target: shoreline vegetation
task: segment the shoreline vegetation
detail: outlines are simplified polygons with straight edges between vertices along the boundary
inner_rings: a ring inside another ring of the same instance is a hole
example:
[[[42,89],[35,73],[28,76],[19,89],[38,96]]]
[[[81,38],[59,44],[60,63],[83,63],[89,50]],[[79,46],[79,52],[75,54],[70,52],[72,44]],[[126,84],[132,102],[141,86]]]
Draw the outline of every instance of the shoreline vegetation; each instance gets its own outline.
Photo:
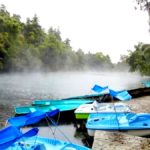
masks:
[[[61,33],[59,29],[55,29],[51,26],[47,32],[46,32],[39,23],[39,19],[36,15],[31,19],[27,18],[25,23],[21,21],[21,17],[17,14],[10,14],[4,5],[1,5],[0,10],[0,73],[7,72],[11,72],[38,71],[48,72],[51,71],[71,71],[75,70],[79,71],[84,70],[111,70],[115,69],[120,70],[129,70],[127,64],[124,60],[124,57],[122,57],[122,61],[116,64],[112,63],[109,55],[105,55],[100,51],[94,54],[90,52],[86,53],[80,48],[76,51],[72,48],[71,44],[71,40],[68,38],[62,41]]]
[[[17,14],[10,14],[3,3],[0,7],[0,73],[6,72],[8,73],[12,72],[33,71],[41,71],[45,72],[54,71],[71,71],[78,70],[76,71],[91,70],[127,70],[132,72],[137,71],[144,75],[150,76],[150,65],[149,61],[150,51],[150,44],[145,44],[141,42],[134,46],[134,50],[128,50],[128,55],[121,55],[118,63],[112,63],[111,59],[109,54],[105,55],[100,50],[96,54],[92,53],[92,48],[88,53],[84,53],[81,47],[77,50],[74,50],[71,45],[71,39],[67,38],[63,40],[59,28],[57,30],[50,26],[48,31],[45,31],[39,23],[39,19],[37,15],[34,15],[33,19],[27,18],[25,23],[21,21],[21,17]],[[115,49],[111,51],[115,53]]]
[[[83,70],[92,69],[113,68],[113,63],[112,63],[109,55],[104,55],[101,51],[95,54],[89,53],[85,54],[81,48],[76,51],[75,52],[70,43],[70,39],[62,40],[61,33],[59,29],[55,29],[50,27],[48,31],[46,32],[39,23],[39,19],[36,15],[31,19],[27,18],[25,23],[21,21],[21,17],[16,14],[11,15],[6,9],[5,5],[1,5],[0,10],[0,71],[3,72],[20,72],[26,70],[30,71],[35,70],[49,71],[68,70]]]

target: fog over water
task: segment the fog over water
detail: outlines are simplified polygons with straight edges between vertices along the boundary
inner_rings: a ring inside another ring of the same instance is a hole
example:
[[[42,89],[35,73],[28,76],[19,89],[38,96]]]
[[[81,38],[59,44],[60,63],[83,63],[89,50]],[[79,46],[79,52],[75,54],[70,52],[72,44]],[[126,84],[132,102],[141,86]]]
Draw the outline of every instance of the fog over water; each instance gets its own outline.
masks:
[[[116,90],[127,89],[133,89],[138,87],[142,87],[141,82],[145,77],[143,77],[136,73],[120,72],[57,72],[53,73],[22,73],[8,74],[4,74],[0,75],[0,103],[5,103],[9,102],[9,104],[11,103],[14,105],[25,101],[29,104],[31,100],[36,99],[59,99],[68,97],[73,96],[89,94],[93,93],[90,89],[96,84],[103,86],[109,85],[108,86],[112,89]]]

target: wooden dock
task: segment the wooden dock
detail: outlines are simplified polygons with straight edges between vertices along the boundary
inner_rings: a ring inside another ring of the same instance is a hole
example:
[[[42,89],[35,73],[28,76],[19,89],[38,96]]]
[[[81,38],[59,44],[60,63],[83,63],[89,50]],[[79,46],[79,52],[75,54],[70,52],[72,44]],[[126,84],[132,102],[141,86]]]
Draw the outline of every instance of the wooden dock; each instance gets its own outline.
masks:
[[[150,138],[146,138],[135,136],[129,135],[124,133],[116,132],[100,131],[100,130],[95,132],[94,141],[92,148],[92,150],[150,150]],[[143,112],[150,113],[150,96],[143,96],[145,97],[136,98],[124,103],[130,104],[128,105],[131,106],[133,112]]]

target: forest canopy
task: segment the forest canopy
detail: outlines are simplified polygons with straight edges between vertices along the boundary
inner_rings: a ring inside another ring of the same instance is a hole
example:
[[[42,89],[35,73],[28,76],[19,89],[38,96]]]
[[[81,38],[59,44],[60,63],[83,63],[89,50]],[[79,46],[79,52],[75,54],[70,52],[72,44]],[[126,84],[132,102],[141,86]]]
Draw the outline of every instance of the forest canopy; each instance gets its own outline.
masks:
[[[32,70],[44,70],[48,71],[69,70],[97,69],[108,68],[112,68],[113,65],[109,56],[110,55],[104,55],[101,51],[94,54],[90,53],[86,54],[80,48],[78,51],[74,51],[70,44],[70,39],[62,40],[60,31],[51,27],[49,29],[46,33],[39,23],[39,19],[36,14],[32,19],[27,18],[25,23],[21,22],[21,17],[16,14],[10,15],[5,6],[1,4],[0,11],[0,71],[3,72],[17,71]]]
[[[81,48],[76,51],[74,51],[70,43],[71,43],[69,38],[62,40],[60,29],[56,29],[50,26],[49,30],[46,32],[39,23],[39,19],[36,14],[32,19],[28,18],[27,17],[26,22],[22,22],[20,16],[16,14],[11,15],[7,10],[5,6],[1,4],[0,9],[0,72],[8,72],[33,71],[40,70],[44,71],[48,71],[87,70],[106,70],[110,69],[115,68],[123,70],[125,69],[127,70],[129,66],[131,71],[139,71],[143,75],[150,75],[150,44],[140,43],[136,45],[134,50],[129,50],[129,54],[127,56],[123,55],[120,57],[121,61],[116,64],[112,63],[109,55],[105,55],[100,51],[94,54],[89,52],[90,53],[85,54]],[[143,0],[136,0],[137,4],[143,8],[142,6],[146,6],[148,13],[149,11],[149,2],[145,5],[146,0],[142,1]],[[144,5],[139,5],[144,3]]]
[[[138,71],[143,75],[145,75],[149,76],[150,74],[150,44],[146,44],[140,43],[137,45],[136,45],[134,50],[133,51],[129,51],[129,55],[127,56],[126,60],[130,67],[130,71]]]
[[[136,45],[135,45],[133,50],[129,50],[129,52],[128,56],[124,56],[125,59],[124,60],[129,64],[130,70],[130,71],[135,72],[133,71],[137,71],[143,75],[145,75],[150,76],[150,45],[148,42],[147,44],[143,43],[142,44],[141,42]],[[135,0],[136,4],[136,9],[138,8],[142,11],[147,11],[147,14],[149,18],[148,22],[149,26],[149,33],[150,31],[150,1],[148,0]]]

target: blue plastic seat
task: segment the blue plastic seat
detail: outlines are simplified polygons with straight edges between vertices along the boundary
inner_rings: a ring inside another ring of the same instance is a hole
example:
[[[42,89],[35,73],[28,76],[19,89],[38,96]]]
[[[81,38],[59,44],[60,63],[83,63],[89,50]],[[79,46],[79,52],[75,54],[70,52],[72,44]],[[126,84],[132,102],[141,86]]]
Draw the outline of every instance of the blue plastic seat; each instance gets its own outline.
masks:
[[[22,138],[27,138],[37,135],[37,134],[39,130],[38,128],[34,128],[30,130],[23,134],[19,129],[13,126],[9,126],[1,130],[0,131],[0,150],[3,150],[9,147],[10,145],[11,147],[14,143]]]
[[[41,111],[36,111],[32,113],[27,114],[27,115],[15,117],[10,118],[7,120],[10,124],[14,126],[19,127],[25,126],[37,123],[38,122],[44,118],[47,117],[51,117],[59,113],[59,110],[57,109],[50,112],[46,112],[48,113]]]
[[[94,91],[98,93],[100,93],[109,88],[107,87],[109,86],[105,86],[103,87],[96,84],[95,84],[93,88],[91,89]]]
[[[109,92],[111,96],[123,101],[127,101],[132,99],[132,96],[128,93],[129,92],[125,90],[119,91],[115,91],[111,89],[109,89]]]

